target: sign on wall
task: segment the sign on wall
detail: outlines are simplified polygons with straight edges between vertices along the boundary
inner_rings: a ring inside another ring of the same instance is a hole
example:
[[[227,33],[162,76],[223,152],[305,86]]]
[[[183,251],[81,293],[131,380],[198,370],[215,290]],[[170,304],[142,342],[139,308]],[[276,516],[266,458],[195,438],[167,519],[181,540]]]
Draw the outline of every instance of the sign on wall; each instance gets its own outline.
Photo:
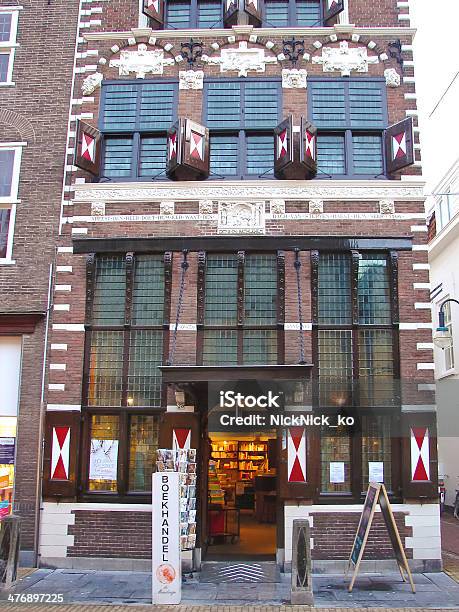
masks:
[[[179,528],[180,524],[180,499],[179,472],[157,472],[152,475],[152,604],[179,604],[181,600],[181,557]]]

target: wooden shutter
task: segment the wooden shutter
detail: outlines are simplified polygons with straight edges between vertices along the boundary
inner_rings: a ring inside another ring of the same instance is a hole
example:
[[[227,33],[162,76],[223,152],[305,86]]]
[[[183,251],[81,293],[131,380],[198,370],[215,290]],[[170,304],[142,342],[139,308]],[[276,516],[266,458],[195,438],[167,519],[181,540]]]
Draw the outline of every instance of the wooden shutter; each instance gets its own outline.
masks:
[[[239,6],[239,0],[224,0],[224,8],[223,19],[224,27],[230,27],[237,24],[237,14]]]
[[[181,162],[182,137],[183,131],[182,120],[180,119],[169,128],[167,136],[167,162],[166,171],[168,176],[172,177],[177,167]]]
[[[419,498],[438,499],[438,467],[436,421],[436,414],[423,412],[403,413],[401,422],[402,432],[402,463],[403,497],[407,499]]]
[[[260,27],[262,23],[262,17],[260,4],[260,0],[245,0],[245,6],[244,4],[245,11],[249,16],[249,23],[256,27]]]
[[[332,19],[338,16],[342,12],[344,11],[344,0],[325,0],[324,15],[324,21],[327,22]]]
[[[386,172],[391,174],[413,164],[414,158],[413,122],[411,117],[399,122],[386,129],[385,134]]]
[[[287,119],[283,120],[274,130],[274,173],[277,178],[284,178],[285,170],[294,162],[293,139],[293,117],[290,115]]]
[[[209,130],[205,127],[186,118],[185,123],[185,135],[183,157],[183,164],[196,169],[201,176],[209,176],[209,171],[210,158],[209,151]]]
[[[164,14],[165,13],[164,6],[164,0],[143,0],[143,13],[149,17],[154,23],[157,29],[164,26]]]
[[[282,430],[279,434],[279,462],[278,466],[279,492],[280,497],[284,499],[314,499],[317,490],[318,474],[318,462],[313,459],[319,455],[317,448],[318,439],[311,428],[299,427],[290,427]]]
[[[192,448],[199,449],[200,445],[200,441],[199,414],[188,412],[164,412],[161,417],[159,428],[159,447],[168,449],[177,448]]]
[[[76,469],[78,464],[77,457],[80,433],[80,419],[81,415],[79,411],[53,411],[46,413],[44,454],[43,465],[43,494],[45,498],[75,498],[77,493],[77,480]]]
[[[311,179],[315,177],[317,173],[317,128],[310,122],[301,116],[300,154],[300,161],[305,167],[307,171],[307,178]]]
[[[100,167],[101,139],[101,132],[96,128],[81,120],[78,120],[76,132],[76,140],[75,147],[74,164],[78,167],[96,176],[99,174]]]

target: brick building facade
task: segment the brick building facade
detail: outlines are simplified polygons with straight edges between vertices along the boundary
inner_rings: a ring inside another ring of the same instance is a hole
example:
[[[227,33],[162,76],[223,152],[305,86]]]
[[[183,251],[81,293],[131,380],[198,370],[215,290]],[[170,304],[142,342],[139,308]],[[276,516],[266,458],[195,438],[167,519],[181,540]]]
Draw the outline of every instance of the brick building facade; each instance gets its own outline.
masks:
[[[363,0],[344,2],[264,1],[262,8],[246,2],[246,11],[216,2],[149,2],[147,19],[135,2],[89,0],[80,11],[71,118],[68,134],[64,200],[58,241],[49,363],[40,551],[42,564],[61,567],[94,567],[94,556],[100,567],[145,567],[150,556],[150,479],[158,448],[170,448],[185,429],[197,454],[196,544],[183,557],[197,568],[209,552],[208,465],[222,456],[207,420],[209,384],[218,381],[312,381],[311,399],[299,400],[303,410],[358,416],[360,429],[329,434],[314,428],[289,428],[255,436],[261,448],[268,438],[277,441],[275,475],[275,556],[282,567],[290,566],[292,520],[308,516],[312,529],[314,563],[325,566],[347,556],[368,481],[378,470],[390,491],[400,531],[413,567],[437,569],[441,563],[437,492],[435,419],[426,233],[410,27],[406,3],[387,0],[377,5]],[[378,524],[369,557],[383,563],[388,556],[388,542]],[[242,476],[254,470],[253,461],[243,463]],[[332,524],[345,534],[339,546]],[[99,456],[107,473],[95,467]]]
[[[76,2],[65,5],[59,1],[50,5],[33,2],[19,3],[3,0],[0,4],[0,366],[1,405],[0,416],[2,447],[2,515],[12,511],[22,517],[22,542],[23,562],[33,564],[38,545],[37,520],[40,504],[41,467],[39,454],[42,424],[44,417],[43,384],[49,288],[53,278],[52,266],[61,207],[65,149],[70,103],[70,91],[67,87],[72,79],[78,8]]]

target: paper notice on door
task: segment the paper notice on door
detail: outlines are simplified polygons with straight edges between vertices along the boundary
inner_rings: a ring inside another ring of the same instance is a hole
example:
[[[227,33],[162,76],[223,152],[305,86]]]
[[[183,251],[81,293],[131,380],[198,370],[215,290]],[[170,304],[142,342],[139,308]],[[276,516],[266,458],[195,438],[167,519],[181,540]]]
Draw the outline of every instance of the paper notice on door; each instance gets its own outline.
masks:
[[[369,482],[383,483],[384,479],[384,466],[383,462],[371,462],[371,460],[368,464],[369,468]]]
[[[345,483],[345,475],[344,462],[330,462],[330,483],[335,484]]]

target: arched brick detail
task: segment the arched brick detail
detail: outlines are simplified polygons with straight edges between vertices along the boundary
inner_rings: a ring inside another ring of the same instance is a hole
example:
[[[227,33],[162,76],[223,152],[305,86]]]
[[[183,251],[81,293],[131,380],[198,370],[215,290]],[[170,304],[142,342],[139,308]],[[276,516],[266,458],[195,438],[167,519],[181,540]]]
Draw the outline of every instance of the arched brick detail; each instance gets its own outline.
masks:
[[[29,143],[35,143],[35,133],[34,128],[30,121],[26,117],[8,109],[4,109],[0,111],[0,123],[17,129],[21,136],[22,140],[26,141]]]

